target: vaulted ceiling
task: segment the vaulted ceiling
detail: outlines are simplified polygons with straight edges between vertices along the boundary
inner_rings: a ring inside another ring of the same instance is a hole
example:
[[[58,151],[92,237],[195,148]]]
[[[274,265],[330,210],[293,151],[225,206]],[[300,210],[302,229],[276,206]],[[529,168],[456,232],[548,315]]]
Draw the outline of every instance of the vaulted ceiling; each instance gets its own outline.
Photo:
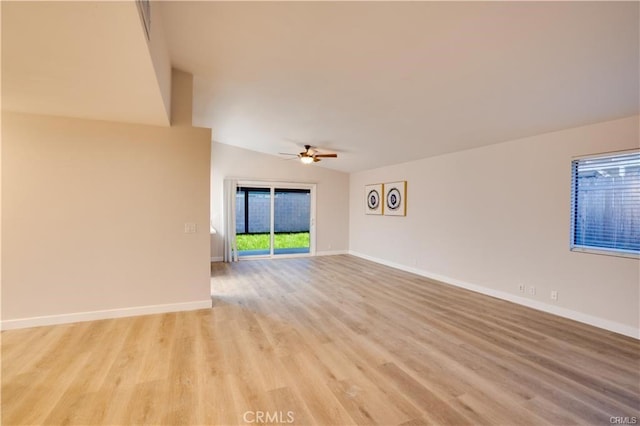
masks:
[[[135,2],[2,2],[2,7],[2,108],[25,112],[162,125],[168,125],[169,65],[194,74],[194,124],[212,128],[215,141],[275,155],[279,152],[301,152],[303,143],[339,151],[340,159],[324,161],[318,165],[349,172],[427,157],[639,113],[640,37],[640,2],[153,2],[151,41],[147,42]]]
[[[267,153],[296,152],[306,143],[340,151],[340,159],[323,161],[322,165],[345,171],[354,171],[446,153],[639,113],[639,4],[635,2],[248,2],[165,2],[160,5],[172,65],[194,74],[194,120],[197,125],[212,127],[215,141]]]

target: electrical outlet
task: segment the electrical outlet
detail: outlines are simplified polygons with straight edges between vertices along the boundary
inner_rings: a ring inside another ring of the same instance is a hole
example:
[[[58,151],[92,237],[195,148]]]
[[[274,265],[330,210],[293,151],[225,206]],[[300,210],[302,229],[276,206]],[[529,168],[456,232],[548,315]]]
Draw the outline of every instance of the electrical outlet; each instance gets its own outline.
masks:
[[[556,290],[552,290],[550,296],[551,299],[557,301],[558,299],[558,292]]]
[[[196,223],[185,223],[184,226],[184,233],[196,233],[197,231],[197,227]]]
[[[535,295],[536,293],[536,288],[534,286],[530,286],[529,289],[529,294],[531,295]]]
[[[521,284],[518,285],[518,288],[521,293],[524,293],[525,291],[525,285],[521,283]]]

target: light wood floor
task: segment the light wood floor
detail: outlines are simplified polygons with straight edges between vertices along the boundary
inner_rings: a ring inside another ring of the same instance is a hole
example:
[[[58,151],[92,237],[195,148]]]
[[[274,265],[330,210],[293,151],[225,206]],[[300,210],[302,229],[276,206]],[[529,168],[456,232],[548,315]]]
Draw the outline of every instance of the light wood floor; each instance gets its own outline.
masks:
[[[285,423],[334,425],[351,424],[448,424],[453,425],[610,424],[610,417],[640,417],[640,342],[625,337],[445,285],[349,256],[213,264],[214,309],[209,310],[91,322],[2,332],[2,424],[242,424],[259,419]]]

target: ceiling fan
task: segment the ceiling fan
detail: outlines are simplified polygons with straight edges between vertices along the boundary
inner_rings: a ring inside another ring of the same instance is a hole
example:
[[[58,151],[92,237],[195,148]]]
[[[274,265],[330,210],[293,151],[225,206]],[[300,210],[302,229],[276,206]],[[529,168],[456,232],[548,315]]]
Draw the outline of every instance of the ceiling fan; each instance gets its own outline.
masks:
[[[321,161],[322,158],[337,158],[337,153],[319,153],[316,147],[309,145],[304,145],[305,150],[297,154],[283,153],[279,153],[282,155],[288,155],[297,156],[303,164],[309,164]]]

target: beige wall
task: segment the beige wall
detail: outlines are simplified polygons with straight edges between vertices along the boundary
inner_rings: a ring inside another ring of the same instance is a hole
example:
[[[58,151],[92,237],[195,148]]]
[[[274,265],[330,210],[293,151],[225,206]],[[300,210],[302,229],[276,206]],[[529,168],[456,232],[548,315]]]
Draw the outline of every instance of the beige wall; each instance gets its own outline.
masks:
[[[193,87],[193,75],[189,73],[176,69],[172,69],[171,102],[171,126],[192,126]]]
[[[2,321],[37,317],[161,305],[205,303],[210,300],[209,279],[209,196],[210,130],[185,127],[171,128],[8,113],[2,112]],[[184,234],[184,222],[196,222],[198,233]]]
[[[162,19],[162,15],[159,10],[159,4],[155,2],[150,2],[151,20],[151,29],[149,39],[144,35],[148,47],[151,60],[153,64],[154,74],[167,116],[171,119],[172,95],[173,95],[172,86],[173,74],[171,65],[171,61],[167,47]],[[144,25],[140,17],[141,25],[141,31],[145,33]]]
[[[640,262],[636,259],[580,253],[569,251],[571,159],[575,156],[639,147],[639,122],[637,116],[629,118],[561,131],[485,147],[352,174],[350,180],[350,248],[353,252],[421,273],[498,296],[626,333],[638,335],[639,319]],[[408,180],[408,217],[380,217],[364,215],[364,184]],[[536,296],[519,294],[518,283],[536,287]],[[559,291],[559,299],[556,303],[549,299],[551,290]]]
[[[349,192],[349,178],[348,174],[313,165],[304,165],[294,160],[287,161],[275,156],[259,153],[223,144],[213,143],[211,162],[211,215],[214,225],[219,232],[217,235],[212,236],[211,246],[212,258],[219,260],[223,254],[223,217],[223,182],[225,178],[243,178],[249,180],[265,180],[291,182],[316,183],[316,198],[317,202],[316,221],[316,253],[348,251]]]

